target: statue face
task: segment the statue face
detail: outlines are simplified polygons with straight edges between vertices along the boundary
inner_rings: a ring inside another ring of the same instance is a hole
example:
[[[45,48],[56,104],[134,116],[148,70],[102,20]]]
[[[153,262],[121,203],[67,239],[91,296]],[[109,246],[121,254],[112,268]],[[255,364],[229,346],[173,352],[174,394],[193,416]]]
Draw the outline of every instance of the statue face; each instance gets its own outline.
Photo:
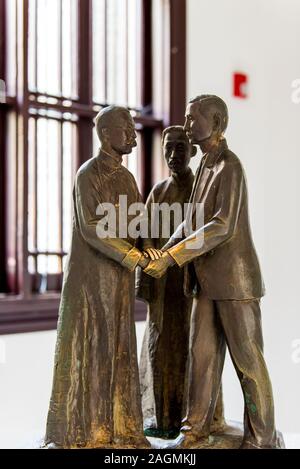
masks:
[[[170,131],[172,132],[167,133],[164,140],[164,155],[169,168],[172,172],[179,173],[183,172],[188,167],[191,157],[191,146],[185,138],[179,133],[175,131]]]
[[[184,129],[189,139],[192,144],[200,144],[204,140],[210,138],[213,132],[213,123],[210,117],[209,113],[205,113],[201,112],[201,105],[198,103],[191,103],[187,106],[186,113],[186,118],[185,122]]]
[[[131,153],[133,148],[137,146],[136,139],[136,135],[134,121],[129,113],[122,113],[115,120],[113,125],[107,129],[107,136],[110,143],[111,148],[121,155],[127,154]]]

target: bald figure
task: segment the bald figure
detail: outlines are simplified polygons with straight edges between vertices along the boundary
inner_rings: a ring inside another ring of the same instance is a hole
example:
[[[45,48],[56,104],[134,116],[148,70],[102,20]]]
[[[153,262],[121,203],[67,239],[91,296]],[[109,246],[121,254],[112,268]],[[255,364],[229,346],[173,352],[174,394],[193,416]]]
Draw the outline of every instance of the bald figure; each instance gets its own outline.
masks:
[[[129,205],[141,200],[134,176],[122,165],[122,155],[131,153],[136,141],[133,118],[126,109],[112,106],[102,111],[96,118],[96,125],[101,144],[99,155],[85,162],[77,173],[73,195],[74,209],[72,243],[65,270],[59,315],[53,384],[48,417],[45,443],[50,448],[141,448],[149,446],[143,434],[134,316],[134,272],[137,265],[145,266],[145,259],[136,247],[134,239],[113,237],[98,238],[96,228],[100,218],[96,208],[107,202],[118,206],[120,195],[127,195]]]

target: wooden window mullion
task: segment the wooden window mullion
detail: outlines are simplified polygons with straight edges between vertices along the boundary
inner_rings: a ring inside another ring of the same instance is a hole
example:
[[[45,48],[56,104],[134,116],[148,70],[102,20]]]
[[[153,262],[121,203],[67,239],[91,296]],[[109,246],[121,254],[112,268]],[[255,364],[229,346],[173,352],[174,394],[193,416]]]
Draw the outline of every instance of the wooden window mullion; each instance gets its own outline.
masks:
[[[38,154],[37,131],[38,126],[37,122],[37,118],[35,118],[34,121],[34,169],[35,167],[34,176],[34,188],[35,192],[34,201],[34,248],[37,252],[38,234],[38,215],[37,211],[38,203],[38,194],[37,190],[38,184]],[[35,278],[37,279],[38,273],[38,267],[37,256],[34,257]]]
[[[18,134],[18,155],[17,159],[18,175],[17,218],[18,223],[17,244],[18,289],[24,298],[30,297],[31,293],[31,279],[28,270],[28,224],[27,220],[28,206],[28,146],[29,112],[28,68],[28,44],[29,0],[24,0],[17,3],[18,27],[18,37],[21,38],[18,49],[18,59],[19,67],[17,81],[17,96],[20,112],[18,119],[20,126]]]
[[[86,106],[90,106],[92,111],[93,105],[93,75],[92,64],[93,60],[92,21],[92,0],[78,0],[78,13],[79,19],[78,23],[79,27],[78,34],[78,87],[79,103]],[[88,159],[92,157],[93,149],[93,124],[90,117],[80,117],[78,124],[78,150],[79,164],[81,164]]]
[[[186,22],[186,0],[172,0],[170,3],[170,44],[171,42],[170,51],[170,125],[176,125],[184,122],[186,103]]]
[[[6,24],[5,20],[6,16],[6,1],[4,0],[0,0],[0,54],[1,52],[0,59],[0,79],[5,80],[6,76],[6,69],[5,71],[6,65]]]
[[[152,0],[141,0],[142,4],[141,9],[142,14],[141,47],[142,55],[141,60],[142,74],[142,84],[141,95],[142,112],[151,113],[152,111]],[[152,181],[152,166],[151,164],[153,143],[153,129],[150,127],[144,127],[141,133],[141,174],[141,190],[143,198],[145,199],[151,189]]]
[[[104,10],[105,22],[104,20],[105,26],[105,44],[104,48],[105,52],[104,57],[105,65],[104,70],[105,68],[104,78],[105,87],[104,85],[105,92],[105,100],[107,103],[108,97],[108,42],[107,38],[108,32],[108,28],[107,23],[108,25],[108,6],[107,4],[108,0],[105,0],[105,5]]]
[[[64,130],[63,122],[60,122],[59,131],[59,142],[58,157],[59,175],[60,179],[59,184],[59,196],[60,210],[59,231],[60,247],[61,255],[59,256],[60,260],[60,271],[63,272],[63,234],[64,236],[63,227],[63,221],[64,223],[63,215],[63,211],[64,207],[63,202],[63,196],[64,166],[63,161],[64,156],[63,145],[63,128]]]
[[[60,95],[63,96],[63,3],[62,5],[63,0],[59,0],[59,15],[58,19],[59,29],[58,27],[59,33],[59,48],[58,52],[59,56],[59,85]]]
[[[6,167],[5,163],[6,157],[6,147],[5,143],[6,127],[6,110],[3,104],[0,103],[0,247],[1,245],[0,254],[0,291],[6,291],[7,287],[6,276],[6,251],[5,222],[5,177]],[[6,11],[6,7],[5,0],[0,0],[0,79],[5,82],[6,74],[6,27],[5,23]]]

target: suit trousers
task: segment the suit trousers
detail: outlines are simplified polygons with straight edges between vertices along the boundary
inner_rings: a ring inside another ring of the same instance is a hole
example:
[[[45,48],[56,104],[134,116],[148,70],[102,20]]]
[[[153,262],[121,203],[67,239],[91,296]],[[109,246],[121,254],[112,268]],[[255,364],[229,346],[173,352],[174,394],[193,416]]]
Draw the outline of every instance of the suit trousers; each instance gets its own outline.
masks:
[[[196,439],[209,435],[211,425],[220,388],[226,348],[226,343],[239,379],[243,393],[245,405],[244,416],[244,441],[260,447],[276,447],[276,433],[274,425],[274,410],[272,388],[263,354],[263,342],[261,322],[260,299],[237,301],[232,300],[220,301],[211,300],[202,291],[194,300],[191,318],[186,396],[186,415],[182,423],[182,431]]]

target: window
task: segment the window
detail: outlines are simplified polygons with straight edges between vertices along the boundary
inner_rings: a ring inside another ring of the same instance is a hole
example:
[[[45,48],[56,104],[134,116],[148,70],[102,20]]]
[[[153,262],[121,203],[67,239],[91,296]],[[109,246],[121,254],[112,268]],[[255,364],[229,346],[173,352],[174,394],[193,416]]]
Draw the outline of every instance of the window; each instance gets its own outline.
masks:
[[[111,104],[119,104],[129,108],[134,118],[138,135],[138,146],[134,154],[123,161],[136,177],[142,194],[145,198],[154,181],[161,176],[161,164],[160,137],[163,126],[183,121],[185,101],[185,1],[179,0],[0,0],[0,81],[4,99],[0,100],[0,333],[51,327],[55,325],[64,264],[70,242],[72,209],[72,188],[74,176],[79,166],[97,152],[99,146],[93,127],[93,119],[102,107]]]

